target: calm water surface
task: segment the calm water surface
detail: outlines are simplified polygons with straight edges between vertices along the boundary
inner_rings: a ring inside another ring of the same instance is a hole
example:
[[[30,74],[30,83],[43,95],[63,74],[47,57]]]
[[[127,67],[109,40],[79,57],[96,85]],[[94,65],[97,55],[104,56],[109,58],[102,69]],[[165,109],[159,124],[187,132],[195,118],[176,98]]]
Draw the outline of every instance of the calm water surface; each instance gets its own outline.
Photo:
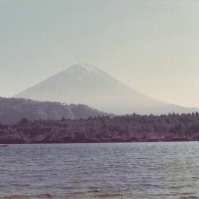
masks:
[[[199,199],[199,142],[183,142],[179,143],[118,143],[96,144],[66,144],[12,145],[0,148],[0,199],[47,198],[69,199],[67,198],[86,199],[104,198],[111,199],[137,199],[141,198],[148,199],[184,199],[186,198]]]

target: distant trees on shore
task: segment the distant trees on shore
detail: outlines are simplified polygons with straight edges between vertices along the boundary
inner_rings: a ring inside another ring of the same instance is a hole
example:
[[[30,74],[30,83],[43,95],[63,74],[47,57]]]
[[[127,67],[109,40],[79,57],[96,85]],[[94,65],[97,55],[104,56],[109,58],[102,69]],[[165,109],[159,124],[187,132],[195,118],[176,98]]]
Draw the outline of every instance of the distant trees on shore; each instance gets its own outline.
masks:
[[[75,142],[79,143],[84,142],[122,142],[145,141],[184,141],[199,140],[199,114],[198,112],[190,114],[176,114],[174,113],[166,115],[156,116],[152,115],[146,116],[137,115],[137,114],[122,116],[108,116],[96,117],[85,119],[74,120],[62,118],[61,120],[36,120],[32,121],[25,118],[21,119],[18,123],[11,125],[6,125],[0,124],[0,143],[71,143]]]

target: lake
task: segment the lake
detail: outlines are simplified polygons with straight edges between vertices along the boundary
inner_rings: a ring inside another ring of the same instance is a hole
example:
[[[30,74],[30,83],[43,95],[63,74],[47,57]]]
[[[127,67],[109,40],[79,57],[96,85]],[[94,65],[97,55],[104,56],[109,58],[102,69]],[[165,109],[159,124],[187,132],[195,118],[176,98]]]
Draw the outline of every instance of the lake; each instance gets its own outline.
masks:
[[[199,142],[169,142],[167,143],[159,142],[157,143],[119,143],[87,144],[50,144],[20,145],[12,145],[0,148],[0,199],[21,199],[26,198],[39,199],[44,198],[73,199],[94,199],[98,198],[111,199],[165,199],[183,199],[188,198],[199,199]]]

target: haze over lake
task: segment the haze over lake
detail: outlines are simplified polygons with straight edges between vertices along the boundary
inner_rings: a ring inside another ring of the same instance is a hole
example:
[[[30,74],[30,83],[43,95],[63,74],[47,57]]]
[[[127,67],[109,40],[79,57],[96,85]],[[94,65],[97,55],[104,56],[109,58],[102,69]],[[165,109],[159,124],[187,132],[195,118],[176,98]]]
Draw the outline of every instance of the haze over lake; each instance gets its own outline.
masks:
[[[33,0],[19,1],[1,0],[0,5],[0,199],[150,199],[199,199],[199,141],[199,103],[199,58],[199,2],[187,0],[85,0],[47,0],[37,1]]]

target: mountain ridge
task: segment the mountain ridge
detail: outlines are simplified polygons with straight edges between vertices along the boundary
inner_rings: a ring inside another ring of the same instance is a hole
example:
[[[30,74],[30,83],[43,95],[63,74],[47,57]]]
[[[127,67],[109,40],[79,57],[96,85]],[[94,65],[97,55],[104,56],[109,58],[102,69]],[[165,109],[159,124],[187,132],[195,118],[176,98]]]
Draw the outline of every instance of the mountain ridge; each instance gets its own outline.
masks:
[[[166,114],[170,112],[178,111],[180,113],[186,113],[198,110],[175,105],[160,101],[147,96],[127,86],[105,72],[93,65],[89,64],[80,63],[74,65],[63,71],[48,78],[40,83],[35,85],[16,95],[15,97],[29,98],[29,99],[45,101],[54,101],[63,102],[69,104],[73,103],[76,104],[84,104],[106,112],[117,114],[130,114],[134,113],[141,114]]]

